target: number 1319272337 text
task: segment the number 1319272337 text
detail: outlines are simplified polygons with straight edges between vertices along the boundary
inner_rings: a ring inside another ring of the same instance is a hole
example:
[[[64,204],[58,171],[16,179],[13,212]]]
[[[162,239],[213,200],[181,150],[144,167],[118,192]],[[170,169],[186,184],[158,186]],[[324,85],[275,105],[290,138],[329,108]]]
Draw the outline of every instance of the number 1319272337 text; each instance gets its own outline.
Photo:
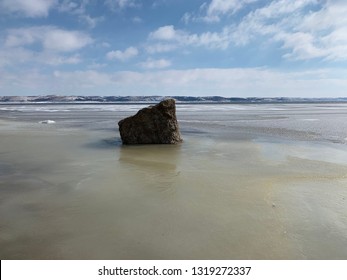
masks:
[[[251,267],[193,267],[192,270],[192,275],[240,275],[240,276],[249,274],[251,270]]]

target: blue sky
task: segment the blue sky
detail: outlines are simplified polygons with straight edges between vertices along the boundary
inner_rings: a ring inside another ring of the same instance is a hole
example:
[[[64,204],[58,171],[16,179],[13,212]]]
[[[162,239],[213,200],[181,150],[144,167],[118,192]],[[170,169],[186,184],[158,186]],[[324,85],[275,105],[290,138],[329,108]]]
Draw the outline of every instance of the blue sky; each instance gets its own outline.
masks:
[[[51,94],[74,95],[181,95],[204,96],[212,95],[250,97],[271,97],[276,96],[299,97],[347,97],[347,0],[155,0],[151,1],[127,0],[0,0],[0,95],[42,95]]]

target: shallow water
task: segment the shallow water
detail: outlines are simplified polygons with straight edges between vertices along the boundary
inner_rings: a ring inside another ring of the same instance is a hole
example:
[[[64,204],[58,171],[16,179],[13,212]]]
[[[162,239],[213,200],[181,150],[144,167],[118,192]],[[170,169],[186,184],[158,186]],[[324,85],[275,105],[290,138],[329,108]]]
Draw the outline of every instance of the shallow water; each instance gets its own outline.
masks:
[[[122,146],[117,129],[117,121],[133,113],[143,105],[92,105],[77,107],[80,105],[0,106],[0,259],[347,259],[347,153],[345,141],[347,135],[346,104],[293,105],[178,105],[177,112],[184,142],[180,145]],[[56,123],[39,123],[45,120],[54,120]]]

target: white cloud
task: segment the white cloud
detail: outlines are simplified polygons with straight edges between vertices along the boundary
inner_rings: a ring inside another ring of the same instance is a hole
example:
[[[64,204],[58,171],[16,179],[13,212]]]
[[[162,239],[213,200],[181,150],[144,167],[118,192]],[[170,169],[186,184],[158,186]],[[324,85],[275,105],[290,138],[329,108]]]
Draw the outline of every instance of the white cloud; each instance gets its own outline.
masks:
[[[89,2],[89,0],[84,0],[77,2],[78,1],[68,0],[62,0],[58,8],[60,12],[68,12],[74,14],[84,14],[85,12],[86,6]]]
[[[219,21],[221,16],[228,14],[234,14],[248,4],[258,1],[259,0],[212,0],[210,4],[207,6],[206,10],[206,14],[204,18],[202,18],[206,21]]]
[[[68,52],[75,51],[84,47],[93,42],[90,36],[83,32],[77,31],[71,31],[60,29],[56,27],[50,26],[42,26],[38,27],[34,27],[13,29],[8,30],[8,34],[5,40],[5,47],[19,47],[28,46],[37,43],[43,47],[44,51],[63,52]]]
[[[167,4],[168,0],[154,0],[151,6],[153,9],[157,8],[161,6],[163,6]]]
[[[55,66],[65,64],[79,64],[82,60],[79,54],[68,55],[64,55],[50,52],[37,52],[20,47],[13,48],[7,49],[7,48],[0,50],[0,67],[11,66],[18,66],[22,64],[28,63],[43,64]]]
[[[283,49],[291,49],[290,53],[284,55],[285,58],[298,59],[309,59],[321,57],[325,55],[324,50],[320,49],[315,46],[315,39],[313,35],[309,33],[298,32],[294,33],[280,33],[275,36],[276,40],[283,41]]]
[[[100,72],[98,72],[94,70],[88,70],[86,71],[79,71],[69,72],[55,71],[53,75],[55,79],[65,84],[69,84],[71,87],[75,87],[80,88],[97,86],[107,84],[112,84],[112,76],[106,73]]]
[[[49,53],[44,53],[39,55],[39,62],[41,62],[43,64],[53,65],[53,66],[65,64],[78,64],[82,62],[80,55],[76,54],[70,56],[66,56]]]
[[[37,36],[37,32],[31,32],[34,30],[22,29],[13,29],[8,31],[8,34],[5,40],[5,46],[8,47],[15,47],[33,44],[34,42],[38,40]]]
[[[132,22],[137,23],[138,24],[143,23],[143,19],[140,17],[136,16],[132,18]]]
[[[111,46],[111,44],[107,42],[103,42],[99,45],[104,48],[110,48]]]
[[[125,71],[109,73],[92,70],[84,71],[55,71],[54,75],[40,73],[33,71],[20,73],[16,75],[0,70],[0,89],[8,94],[17,94],[21,92],[27,95],[51,92],[52,88],[59,93],[68,94],[84,94],[121,95],[125,94],[140,95],[197,95],[201,96],[212,95],[248,97],[246,96],[267,97],[279,96],[298,97],[333,97],[344,96],[347,88],[347,82],[345,78],[347,74],[346,69],[318,69],[311,71],[299,71],[295,72],[277,71],[264,68],[237,68],[223,69],[208,68],[204,69],[172,70],[159,70],[142,72]]]
[[[273,19],[277,18],[278,19],[282,18],[282,16],[287,16],[291,15],[295,17],[299,14],[294,14],[301,11],[308,6],[317,4],[320,0],[302,0],[298,1],[282,0],[274,0],[269,3],[269,4],[257,9],[253,13],[256,17],[265,19]]]
[[[215,47],[226,48],[230,45],[242,46],[247,44],[254,39],[258,39],[262,36],[273,36],[280,32],[291,33],[298,32],[297,27],[306,16],[314,14],[314,12],[307,13],[306,9],[312,5],[317,5],[319,0],[302,0],[298,1],[286,0],[273,0],[271,1],[264,1],[265,5],[261,6],[250,11],[246,15],[234,20],[234,23],[224,26],[220,32],[205,32],[201,34],[195,34],[195,37],[199,38],[200,45],[210,46],[210,42],[214,42]],[[199,12],[203,15],[197,16],[187,13],[182,17],[185,22],[192,20],[219,21],[223,15],[228,15],[236,13],[242,8],[259,0],[242,0],[238,1],[230,0],[212,0],[209,5],[205,2],[201,7]]]
[[[151,38],[149,39],[160,40],[164,40],[169,41],[176,40],[180,37],[185,35],[185,33],[175,30],[174,26],[172,25],[166,25],[168,26],[164,26],[160,27],[156,30],[150,33],[149,37]]]
[[[236,27],[230,28],[230,33],[235,39],[239,38],[239,42],[245,45],[260,36],[268,36],[268,42],[272,41],[281,43],[283,49],[287,51],[283,57],[295,60],[305,60],[319,58],[330,60],[343,60],[347,59],[347,19],[345,15],[347,14],[347,2],[337,1],[332,1],[304,0],[299,1],[281,0],[277,0],[248,14]],[[314,6],[316,10],[309,10]]]
[[[98,25],[97,24],[105,20],[105,18],[103,16],[99,17],[92,17],[87,14],[82,14],[84,15],[80,15],[79,18],[80,21],[86,23],[90,28],[94,28]]]
[[[96,28],[97,24],[105,20],[105,16],[94,17],[90,16],[87,11],[88,10],[88,6],[91,2],[91,0],[83,0],[76,2],[78,1],[68,0],[63,0],[58,7],[58,11],[70,14],[78,18],[79,21],[86,24],[91,28]]]
[[[50,10],[57,4],[57,0],[2,0],[0,4],[0,8],[4,11],[10,13],[18,14],[22,15],[26,17],[47,17],[49,13]]]
[[[117,59],[115,60],[125,61],[138,55],[138,49],[134,47],[128,47],[126,50],[122,51],[118,50],[114,51],[111,51],[106,54],[106,57],[110,60]]]
[[[158,60],[150,59],[150,58],[145,61],[140,63],[139,65],[144,68],[147,69],[159,69],[166,68],[170,66],[171,66],[171,61],[164,59],[156,59]]]
[[[75,52],[91,43],[93,40],[85,33],[77,31],[69,31],[50,26],[40,26],[38,27],[20,28],[7,30],[7,34],[4,39],[4,43],[0,51],[0,67],[10,66],[15,67],[20,67],[24,64],[34,63],[35,64],[43,64],[55,66],[65,64],[79,64],[82,60],[79,54]]]
[[[175,29],[172,25],[167,26],[163,26],[154,31],[150,33],[148,38],[150,43],[146,48],[154,53],[157,49],[159,52],[170,51],[178,47],[187,46],[202,46],[213,49],[223,49],[227,48],[230,42],[229,35],[227,29],[223,29],[223,31],[219,33],[215,32],[205,32],[200,34],[188,33],[187,31]],[[151,41],[155,41],[154,45]],[[170,45],[166,44],[170,41]]]
[[[261,42],[262,46],[272,47],[280,45],[285,59],[296,60],[305,60],[316,59],[340,61],[347,60],[347,1],[331,0],[302,0],[298,1],[286,0],[272,0],[261,3],[254,9],[243,16],[236,17],[233,23],[224,26],[220,31],[192,34],[179,32],[172,26],[160,29],[151,33],[149,38],[165,39],[165,35],[172,41],[176,41],[176,47],[193,46],[202,46],[210,48],[225,49],[232,47],[238,47],[247,46],[255,42]],[[204,12],[200,17],[218,20],[225,14],[236,13],[240,7],[255,1],[228,1],[212,0],[209,5],[205,3],[200,10]],[[183,18],[186,22],[197,18],[192,14],[185,14]]]
[[[188,13],[188,12],[183,15],[182,20],[187,23],[191,21],[219,22],[223,16],[230,16],[234,14],[243,8],[252,3],[259,1],[260,0],[211,0],[211,3],[204,2],[200,7],[198,13]]]
[[[156,44],[151,44],[145,47],[146,51],[151,54],[160,53],[168,52],[177,49],[177,45],[173,44],[163,43],[154,43]]]
[[[106,0],[105,3],[108,7],[115,11],[124,9],[128,8],[132,8],[139,7],[141,4],[136,0]]]
[[[35,60],[35,56],[34,52],[26,50],[22,48],[16,48],[14,49],[0,49],[0,68],[6,66],[10,66],[18,64],[26,63],[26,62]]]
[[[96,62],[93,63],[89,65],[88,66],[89,69],[99,69],[103,68],[107,66],[107,64],[103,63],[94,63]]]
[[[43,39],[43,44],[45,49],[61,52],[67,52],[74,51],[80,49],[84,47],[92,42],[92,40],[89,36],[84,33],[76,31],[69,31],[58,29],[52,29],[46,33]]]

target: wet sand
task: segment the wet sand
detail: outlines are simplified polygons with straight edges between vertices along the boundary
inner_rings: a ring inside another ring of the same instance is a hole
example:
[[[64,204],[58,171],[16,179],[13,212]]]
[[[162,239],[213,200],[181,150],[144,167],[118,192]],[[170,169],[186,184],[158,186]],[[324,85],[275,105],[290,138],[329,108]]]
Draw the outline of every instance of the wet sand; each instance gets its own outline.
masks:
[[[346,117],[344,105],[317,105],[232,105],[178,105],[177,112],[184,140],[181,145],[121,146],[116,122],[123,117],[134,113],[140,106],[116,107],[101,107],[97,105],[71,108],[53,106],[34,111],[34,107],[0,107],[0,259],[347,259],[347,151],[345,141],[347,133],[344,129]],[[41,120],[56,120],[55,124],[41,124]]]

